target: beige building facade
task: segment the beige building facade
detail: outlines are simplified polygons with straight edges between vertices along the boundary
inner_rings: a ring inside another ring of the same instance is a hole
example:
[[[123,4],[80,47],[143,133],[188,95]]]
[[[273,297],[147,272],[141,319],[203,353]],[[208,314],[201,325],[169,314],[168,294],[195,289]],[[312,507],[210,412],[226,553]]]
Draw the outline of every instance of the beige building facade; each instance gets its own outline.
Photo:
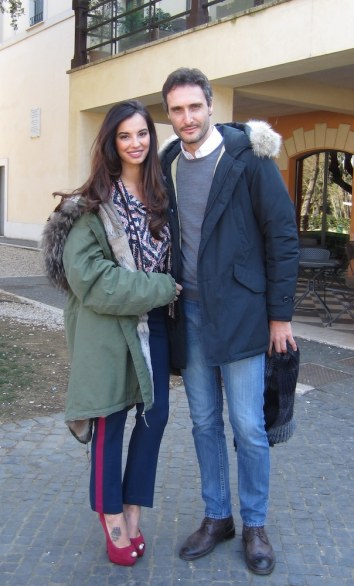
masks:
[[[106,112],[112,104],[131,98],[138,98],[149,108],[157,125],[160,143],[172,132],[161,104],[161,87],[168,74],[179,66],[202,68],[211,81],[214,93],[214,121],[223,122],[232,120],[245,121],[251,118],[268,120],[283,137],[283,148],[278,163],[293,199],[299,198],[298,170],[300,161],[313,153],[333,151],[354,155],[354,6],[353,0],[340,0],[334,4],[332,0],[277,0],[262,2],[226,0],[210,6],[206,21],[198,26],[159,36],[156,40],[123,50],[123,43],[114,55],[101,50],[88,52],[88,63],[70,68],[74,52],[75,21],[71,3],[63,0],[45,0],[44,21],[28,28],[28,15],[21,18],[19,30],[16,34],[1,36],[0,52],[1,105],[0,112],[0,164],[1,182],[0,235],[37,239],[54,202],[49,196],[55,189],[73,189],[85,180],[89,167],[91,145]],[[176,14],[187,11],[194,3],[187,0],[167,0],[156,3],[166,13]],[[352,211],[352,193],[345,203],[349,211],[349,238],[354,240],[354,219]],[[39,128],[39,136],[31,136]]]
[[[0,206],[0,234],[10,237],[34,240],[39,240],[46,219],[54,204],[51,193],[56,189],[68,186],[69,80],[67,73],[73,53],[74,19],[71,0],[43,0],[43,18],[31,25],[34,15],[34,3],[29,0],[24,0],[25,13],[19,20],[17,32],[11,29],[9,15],[0,15]]]

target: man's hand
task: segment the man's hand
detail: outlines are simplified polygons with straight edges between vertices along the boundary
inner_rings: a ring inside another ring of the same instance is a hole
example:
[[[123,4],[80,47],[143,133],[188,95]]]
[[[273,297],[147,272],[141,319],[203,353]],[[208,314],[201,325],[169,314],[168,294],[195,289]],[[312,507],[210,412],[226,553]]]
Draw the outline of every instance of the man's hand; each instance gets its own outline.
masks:
[[[286,322],[270,320],[269,324],[270,332],[270,340],[268,352],[269,356],[271,355],[273,347],[276,352],[281,353],[287,353],[287,340],[295,352],[297,350],[297,346],[295,341],[293,337],[292,331],[291,322]]]

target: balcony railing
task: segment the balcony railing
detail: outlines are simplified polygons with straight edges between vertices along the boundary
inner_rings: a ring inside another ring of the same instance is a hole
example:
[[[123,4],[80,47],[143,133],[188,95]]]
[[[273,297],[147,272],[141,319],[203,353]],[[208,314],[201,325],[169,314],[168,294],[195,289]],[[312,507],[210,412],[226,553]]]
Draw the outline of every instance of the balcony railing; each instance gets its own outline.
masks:
[[[109,0],[73,0],[73,9],[75,13],[75,53],[71,65],[74,68],[99,59],[103,59],[113,55],[195,27],[202,24],[215,21],[226,16],[233,16],[255,7],[272,3],[275,0],[175,0],[174,4],[175,14],[164,11],[165,0],[153,0],[146,2],[142,0],[129,1]]]
[[[33,26],[38,23],[43,21],[43,12],[42,12],[30,17],[30,26]]]

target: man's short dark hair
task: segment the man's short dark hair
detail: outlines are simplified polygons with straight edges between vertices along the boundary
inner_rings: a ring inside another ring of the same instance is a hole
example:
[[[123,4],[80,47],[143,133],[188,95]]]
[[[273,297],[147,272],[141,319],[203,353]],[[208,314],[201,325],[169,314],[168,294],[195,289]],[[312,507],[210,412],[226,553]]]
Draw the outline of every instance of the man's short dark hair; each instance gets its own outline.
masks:
[[[202,90],[206,99],[208,106],[211,106],[212,100],[212,89],[208,79],[199,69],[193,68],[194,69],[186,68],[180,68],[169,74],[163,86],[162,90],[163,104],[166,111],[168,111],[167,98],[168,93],[175,88],[178,87],[190,85],[198,85]]]

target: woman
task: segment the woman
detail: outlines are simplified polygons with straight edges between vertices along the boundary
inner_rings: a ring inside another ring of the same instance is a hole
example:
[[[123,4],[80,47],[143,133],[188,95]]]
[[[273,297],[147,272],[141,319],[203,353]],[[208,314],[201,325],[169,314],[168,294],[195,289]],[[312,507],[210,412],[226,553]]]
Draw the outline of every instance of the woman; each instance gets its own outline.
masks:
[[[64,315],[71,365],[65,415],[68,426],[77,439],[85,443],[90,440],[92,427],[90,499],[92,509],[98,512],[105,533],[109,560],[120,565],[132,565],[144,554],[145,543],[140,527],[141,506],[152,507],[158,453],[164,429],[168,419],[169,359],[166,326],[167,306],[177,299],[181,288],[168,273],[170,261],[170,235],[167,220],[167,202],[158,158],[156,130],[149,113],[139,102],[133,100],[118,104],[108,112],[94,144],[91,173],[85,184],[69,196],[61,193],[62,202],[49,219],[43,238],[43,249],[48,274],[54,285],[67,289],[68,295]],[[121,473],[123,435],[128,411],[134,406],[136,410],[135,425],[131,434],[123,480]]]

